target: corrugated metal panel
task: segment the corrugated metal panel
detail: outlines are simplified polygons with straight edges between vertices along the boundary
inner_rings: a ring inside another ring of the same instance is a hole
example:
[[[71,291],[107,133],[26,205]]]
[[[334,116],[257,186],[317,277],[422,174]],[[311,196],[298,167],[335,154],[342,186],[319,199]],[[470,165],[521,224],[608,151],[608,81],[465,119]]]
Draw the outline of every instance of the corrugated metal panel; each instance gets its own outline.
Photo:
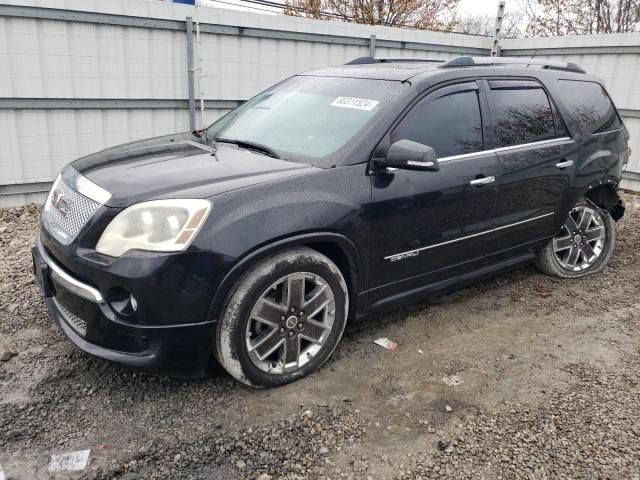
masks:
[[[0,17],[0,38],[5,37],[0,44],[0,62],[9,67],[0,76],[0,97],[44,97],[81,98],[184,98],[187,89],[185,69],[186,61],[186,38],[183,32],[46,20]]]
[[[630,132],[630,145],[632,150],[632,154],[626,170],[637,174],[637,180],[640,181],[640,118],[631,118],[627,117],[622,119]]]
[[[107,147],[138,139],[184,131],[187,124],[187,111],[170,109],[136,110],[72,110],[0,110],[0,143],[2,147],[2,169],[0,173],[0,184],[27,183],[50,181],[66,163],[76,158]],[[212,121],[225,111],[219,110],[207,110],[207,121]]]

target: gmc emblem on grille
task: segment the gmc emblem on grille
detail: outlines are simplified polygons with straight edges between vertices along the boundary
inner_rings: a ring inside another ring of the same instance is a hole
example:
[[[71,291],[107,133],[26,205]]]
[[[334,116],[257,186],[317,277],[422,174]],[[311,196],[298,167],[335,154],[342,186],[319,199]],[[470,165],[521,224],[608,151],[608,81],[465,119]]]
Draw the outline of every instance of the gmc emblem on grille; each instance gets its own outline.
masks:
[[[72,205],[71,199],[66,195],[58,191],[54,191],[52,197],[52,205],[61,213],[63,217],[66,217],[69,212]]]

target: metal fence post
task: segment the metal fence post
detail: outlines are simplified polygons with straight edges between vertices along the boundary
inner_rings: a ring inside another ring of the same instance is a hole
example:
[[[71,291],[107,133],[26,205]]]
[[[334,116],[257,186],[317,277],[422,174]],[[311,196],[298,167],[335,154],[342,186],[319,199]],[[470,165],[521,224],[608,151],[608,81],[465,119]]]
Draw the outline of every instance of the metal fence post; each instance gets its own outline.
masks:
[[[193,21],[192,17],[186,17],[186,36],[187,46],[188,88],[189,110],[189,127],[190,131],[196,130],[195,109],[195,95],[194,72],[193,32]]]
[[[494,32],[491,52],[491,56],[501,56],[501,29],[504,16],[505,6],[505,1],[503,0],[498,3],[498,9],[496,15]]]
[[[371,35],[370,40],[370,57],[375,57],[376,43],[376,35]]]

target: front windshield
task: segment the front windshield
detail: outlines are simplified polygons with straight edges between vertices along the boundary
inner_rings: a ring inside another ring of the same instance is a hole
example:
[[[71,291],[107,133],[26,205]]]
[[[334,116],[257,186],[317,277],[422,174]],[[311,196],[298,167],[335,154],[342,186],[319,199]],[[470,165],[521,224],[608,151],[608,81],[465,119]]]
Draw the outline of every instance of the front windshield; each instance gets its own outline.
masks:
[[[398,82],[350,78],[298,76],[289,79],[263,92],[228,114],[209,127],[207,133],[209,139],[245,141],[266,147],[284,159],[326,168],[335,165],[342,149],[347,147],[352,139],[375,119],[402,91],[402,85]]]

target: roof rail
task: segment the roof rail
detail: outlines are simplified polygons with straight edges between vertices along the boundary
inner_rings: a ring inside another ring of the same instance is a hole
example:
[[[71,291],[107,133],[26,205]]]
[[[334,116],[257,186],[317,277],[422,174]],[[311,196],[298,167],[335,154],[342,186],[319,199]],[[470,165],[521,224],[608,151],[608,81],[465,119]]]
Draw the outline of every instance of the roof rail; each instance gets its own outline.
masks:
[[[580,66],[572,62],[557,61],[533,58],[507,57],[480,57],[460,56],[452,59],[441,65],[441,68],[462,67],[497,65],[507,65],[518,64],[527,66],[534,65],[538,65],[546,69],[551,69],[568,71],[580,73],[587,73]]]
[[[444,63],[446,60],[439,59],[419,57],[393,58],[385,58],[363,57],[359,57],[344,64],[347,65],[374,64],[379,63],[393,63],[416,62],[439,63]]]

